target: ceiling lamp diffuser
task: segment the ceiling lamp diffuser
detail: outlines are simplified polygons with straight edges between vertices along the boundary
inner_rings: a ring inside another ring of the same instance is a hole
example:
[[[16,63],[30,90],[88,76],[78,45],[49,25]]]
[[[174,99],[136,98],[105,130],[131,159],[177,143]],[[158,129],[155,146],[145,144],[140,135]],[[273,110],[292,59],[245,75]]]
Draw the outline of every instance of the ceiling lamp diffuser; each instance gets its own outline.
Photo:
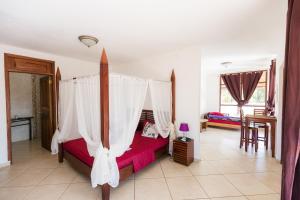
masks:
[[[232,62],[228,61],[224,62],[222,62],[221,65],[222,65],[226,68],[231,65],[232,65]]]
[[[77,38],[81,41],[79,42],[81,42],[88,47],[90,47],[96,45],[98,43],[98,39],[95,37],[86,35],[82,35]]]

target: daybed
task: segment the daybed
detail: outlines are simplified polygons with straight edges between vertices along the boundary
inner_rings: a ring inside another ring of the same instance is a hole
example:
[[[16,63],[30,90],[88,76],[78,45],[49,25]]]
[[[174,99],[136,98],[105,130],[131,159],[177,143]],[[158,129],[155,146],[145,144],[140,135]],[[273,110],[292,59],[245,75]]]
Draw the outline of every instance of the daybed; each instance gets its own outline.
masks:
[[[240,118],[236,117],[232,117],[227,114],[222,113],[218,112],[210,112],[205,115],[206,120],[207,118],[208,120],[207,125],[209,126],[216,127],[234,129],[241,129]]]

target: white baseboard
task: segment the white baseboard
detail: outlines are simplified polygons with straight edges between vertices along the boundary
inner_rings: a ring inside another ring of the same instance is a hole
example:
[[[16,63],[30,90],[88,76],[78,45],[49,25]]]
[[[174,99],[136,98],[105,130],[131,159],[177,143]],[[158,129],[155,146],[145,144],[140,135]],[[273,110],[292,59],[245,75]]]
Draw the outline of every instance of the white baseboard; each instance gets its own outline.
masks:
[[[5,167],[10,166],[11,162],[10,164],[10,161],[6,161],[8,162],[0,163],[0,168],[1,168]]]

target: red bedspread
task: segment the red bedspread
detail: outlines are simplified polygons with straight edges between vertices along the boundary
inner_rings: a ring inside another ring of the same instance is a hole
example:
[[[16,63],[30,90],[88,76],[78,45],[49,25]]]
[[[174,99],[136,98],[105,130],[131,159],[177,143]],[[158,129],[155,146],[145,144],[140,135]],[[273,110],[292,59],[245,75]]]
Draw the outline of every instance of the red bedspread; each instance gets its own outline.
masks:
[[[155,151],[159,150],[165,147],[168,143],[168,138],[165,139],[160,137],[156,139],[148,138],[141,136],[141,132],[136,132],[133,142],[130,147],[132,148],[127,151],[121,156],[117,158],[117,162],[119,169],[121,169],[133,163],[134,171],[136,172],[143,168],[155,160]],[[89,166],[92,167],[93,162],[94,158],[90,156],[88,152],[86,143],[83,138],[78,139],[66,142],[63,145],[64,150],[65,150]]]
[[[220,120],[212,119],[208,119],[209,122],[221,123],[225,124],[240,125],[240,122],[233,121],[227,120]]]

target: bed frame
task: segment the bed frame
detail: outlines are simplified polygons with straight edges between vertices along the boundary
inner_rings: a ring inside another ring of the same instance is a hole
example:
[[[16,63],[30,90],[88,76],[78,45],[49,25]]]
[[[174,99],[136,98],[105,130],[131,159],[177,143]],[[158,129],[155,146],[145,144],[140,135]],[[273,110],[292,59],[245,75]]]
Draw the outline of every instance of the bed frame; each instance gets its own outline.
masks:
[[[207,122],[207,125],[213,127],[227,128],[230,129],[240,129],[241,127],[240,125],[228,124],[223,123],[211,122]]]
[[[109,148],[109,75],[108,62],[105,50],[104,48],[101,56],[100,67],[100,110],[101,118],[100,116],[101,130],[101,139],[104,147]],[[91,168],[71,154],[64,150],[62,144],[59,144],[59,148],[58,159],[61,164],[64,159],[68,160],[71,166],[81,173],[89,177],[91,172]],[[174,70],[172,70],[171,78],[172,88],[172,121],[174,124],[176,115],[175,110],[175,82],[176,82]],[[120,171],[120,181],[126,180],[130,176],[134,173],[132,164],[119,170]],[[154,121],[153,114],[152,110],[143,110],[140,120],[140,124],[144,120]],[[102,195],[102,200],[110,200],[110,188],[109,184],[101,185]],[[60,69],[58,67],[56,74],[56,90],[57,104],[58,106],[59,94],[59,82],[61,79]],[[163,155],[168,153],[168,146],[155,152],[155,157],[158,158]]]

